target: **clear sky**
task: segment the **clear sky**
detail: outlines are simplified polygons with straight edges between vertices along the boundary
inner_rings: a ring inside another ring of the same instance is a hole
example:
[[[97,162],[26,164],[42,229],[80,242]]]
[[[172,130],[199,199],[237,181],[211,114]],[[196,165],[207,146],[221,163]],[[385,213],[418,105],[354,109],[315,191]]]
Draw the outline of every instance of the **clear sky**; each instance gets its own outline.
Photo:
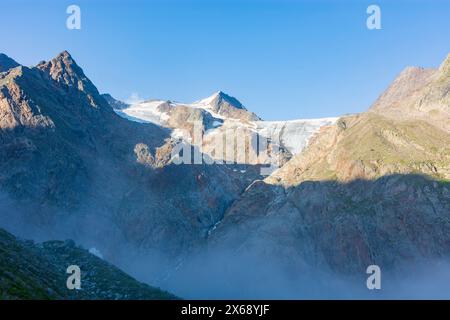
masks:
[[[220,90],[238,98],[245,106],[267,120],[326,117],[366,110],[402,69],[410,65],[436,67],[450,51],[450,0],[335,1],[255,0],[130,0],[124,1],[88,0],[0,0],[0,50],[24,65],[33,65],[42,60],[48,60],[63,50],[68,50],[101,92],[108,92],[119,99],[126,100],[134,93],[145,99],[158,98],[186,102],[198,100]],[[66,25],[66,7],[75,3],[81,7],[81,30],[67,30]],[[367,6],[377,4],[381,9],[382,30],[368,30],[366,26]]]

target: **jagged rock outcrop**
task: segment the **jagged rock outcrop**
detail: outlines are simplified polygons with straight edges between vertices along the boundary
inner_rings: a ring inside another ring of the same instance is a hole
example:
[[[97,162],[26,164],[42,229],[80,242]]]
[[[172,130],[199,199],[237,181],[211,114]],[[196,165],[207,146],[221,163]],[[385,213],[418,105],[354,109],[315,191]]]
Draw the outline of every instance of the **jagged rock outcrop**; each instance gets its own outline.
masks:
[[[245,175],[234,172],[226,166],[194,165],[189,164],[179,165],[171,164],[170,154],[173,146],[169,130],[153,124],[132,122],[118,116],[67,51],[48,62],[43,62],[33,68],[19,66],[0,74],[0,190],[17,203],[1,213],[1,219],[6,223],[20,222],[43,232],[49,237],[70,237],[85,243],[93,243],[103,251],[106,258],[113,261],[121,245],[129,245],[144,250],[162,251],[165,255],[174,256],[187,252],[198,243],[204,241],[206,233],[222,216],[225,209],[259,173],[257,169],[248,168]]]

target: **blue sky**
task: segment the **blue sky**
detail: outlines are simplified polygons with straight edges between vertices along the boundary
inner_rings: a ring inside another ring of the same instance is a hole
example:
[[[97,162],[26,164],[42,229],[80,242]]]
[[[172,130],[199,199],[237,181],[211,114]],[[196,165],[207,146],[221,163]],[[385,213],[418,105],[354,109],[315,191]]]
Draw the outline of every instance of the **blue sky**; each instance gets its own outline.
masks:
[[[0,50],[25,65],[33,65],[42,60],[48,60],[63,50],[68,50],[101,92],[108,92],[119,99],[126,99],[135,92],[142,98],[159,98],[185,102],[191,102],[205,97],[220,89],[236,97],[248,108],[267,120],[281,120],[333,116],[366,110],[402,69],[410,65],[436,67],[450,51],[450,1],[440,0],[404,1],[400,0],[374,1],[217,0],[179,0],[137,1],[76,0],[68,1],[42,0],[0,0]],[[67,30],[66,25],[66,7],[71,4],[80,5],[82,15],[82,30]],[[366,26],[366,7],[376,3],[381,7],[382,30],[368,30]]]

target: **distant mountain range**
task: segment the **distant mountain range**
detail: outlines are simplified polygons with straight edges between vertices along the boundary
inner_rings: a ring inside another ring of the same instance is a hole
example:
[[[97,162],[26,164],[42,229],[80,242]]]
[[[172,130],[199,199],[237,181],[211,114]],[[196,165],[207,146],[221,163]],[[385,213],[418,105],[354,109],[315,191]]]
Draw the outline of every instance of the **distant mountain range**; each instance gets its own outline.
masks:
[[[284,121],[263,121],[235,98],[220,91],[205,99],[192,103],[152,100],[130,105],[99,92],[70,54],[64,51],[52,60],[30,67],[23,66],[0,53],[0,226],[20,237],[40,240],[73,239],[86,248],[97,247],[108,264],[65,242],[47,242],[37,245],[22,241],[3,231],[0,249],[11,257],[0,269],[10,279],[0,283],[0,296],[8,298],[168,298],[172,296],[143,285],[121,273],[108,263],[113,263],[139,280],[158,285],[183,297],[223,297],[228,288],[237,295],[244,293],[239,286],[254,287],[271,297],[272,288],[260,286],[260,260],[278,264],[275,269],[265,269],[270,274],[291,274],[303,268],[318,270],[341,277],[365,276],[365,267],[376,263],[386,272],[396,272],[406,266],[450,258],[450,56],[436,69],[407,68],[365,113],[334,118]],[[100,272],[88,281],[101,282],[105,275],[129,284],[131,292],[123,287],[89,292],[84,296],[72,296],[56,283],[49,288],[41,270],[36,270],[33,287],[17,287],[23,277],[34,277],[26,272],[11,276],[12,269],[22,270],[29,259],[56,260],[49,268],[62,277],[63,266],[76,260],[72,253],[92,262],[92,268],[108,267],[108,273]],[[183,152],[199,152],[211,162],[175,164],[173,154],[180,143],[188,147]],[[261,172],[275,157],[280,168],[266,175]],[[204,290],[186,282],[206,276]],[[244,140],[245,158],[236,157],[240,149],[238,139]],[[201,142],[192,138],[200,125]],[[245,269],[254,270],[239,278],[237,272]],[[72,252],[63,261],[60,252]],[[286,293],[287,297],[298,297],[295,292]],[[282,287],[291,280],[276,282]],[[267,144],[261,153],[262,140]],[[224,282],[214,283],[220,277]]]

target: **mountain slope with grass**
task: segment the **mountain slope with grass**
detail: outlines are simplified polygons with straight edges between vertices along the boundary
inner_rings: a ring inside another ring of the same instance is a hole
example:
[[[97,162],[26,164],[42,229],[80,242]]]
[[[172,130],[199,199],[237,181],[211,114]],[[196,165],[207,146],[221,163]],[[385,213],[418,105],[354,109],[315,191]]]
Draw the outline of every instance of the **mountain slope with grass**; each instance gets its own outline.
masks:
[[[239,174],[230,167],[190,163],[178,165],[171,163],[171,152],[176,142],[170,138],[170,130],[150,123],[137,123],[119,117],[68,52],[64,51],[49,61],[44,61],[31,68],[18,65],[10,69],[11,62],[3,68],[8,70],[0,73],[0,197],[2,194],[15,203],[2,210],[0,222],[12,227],[24,225],[50,239],[71,238],[83,244],[98,247],[109,259],[117,259],[118,246],[128,253],[127,244],[148,251],[160,251],[162,255],[177,256],[204,240],[205,234],[221,217],[225,209],[259,173],[259,169],[244,166],[245,174]]]
[[[0,228],[0,299],[131,299],[176,299],[176,297],[164,291],[139,282],[116,267],[78,246],[72,241],[50,241],[42,243],[21,240]],[[81,290],[67,290],[66,282],[70,274],[65,273],[69,265],[78,265],[81,270]]]

